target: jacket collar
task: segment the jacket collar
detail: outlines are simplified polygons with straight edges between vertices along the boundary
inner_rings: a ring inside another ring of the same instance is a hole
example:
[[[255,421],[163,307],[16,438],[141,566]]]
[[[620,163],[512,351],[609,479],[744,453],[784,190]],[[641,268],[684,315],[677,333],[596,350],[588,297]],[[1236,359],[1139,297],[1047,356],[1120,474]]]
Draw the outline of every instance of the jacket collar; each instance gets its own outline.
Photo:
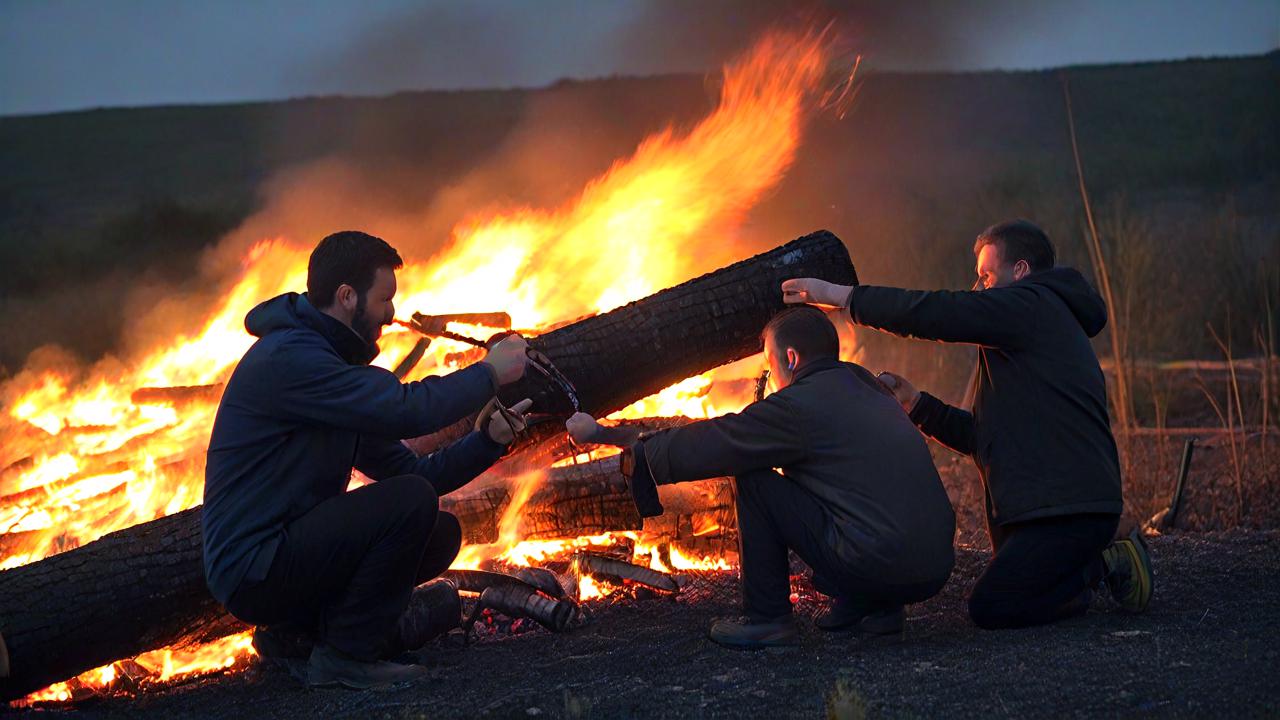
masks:
[[[837,358],[822,358],[808,362],[795,371],[792,381],[793,384],[809,376],[823,371],[838,368],[841,364]]]
[[[352,365],[367,365],[378,355],[380,350],[376,343],[370,343],[348,326],[335,318],[315,308],[309,301],[307,294],[303,293],[299,299],[297,306],[299,316],[306,325],[323,336],[343,360]]]

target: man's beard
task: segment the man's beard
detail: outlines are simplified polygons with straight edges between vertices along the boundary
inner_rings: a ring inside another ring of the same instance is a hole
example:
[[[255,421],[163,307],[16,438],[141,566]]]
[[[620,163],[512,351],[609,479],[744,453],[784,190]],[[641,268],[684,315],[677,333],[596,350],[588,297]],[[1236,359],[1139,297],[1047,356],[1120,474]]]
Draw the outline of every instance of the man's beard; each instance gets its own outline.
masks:
[[[369,344],[375,344],[380,337],[382,324],[372,319],[367,312],[367,298],[361,294],[357,299],[357,303],[351,324],[352,329]]]

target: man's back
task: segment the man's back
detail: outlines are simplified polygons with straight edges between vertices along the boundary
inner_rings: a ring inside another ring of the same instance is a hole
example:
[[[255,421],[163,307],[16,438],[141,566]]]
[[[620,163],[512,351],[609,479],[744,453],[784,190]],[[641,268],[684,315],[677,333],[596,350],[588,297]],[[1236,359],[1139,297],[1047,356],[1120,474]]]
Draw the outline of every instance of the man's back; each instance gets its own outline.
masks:
[[[870,373],[856,364],[842,363],[801,376],[781,392],[794,406],[794,417],[809,445],[805,459],[783,469],[788,476],[828,502],[843,533],[836,547],[864,567],[881,567],[885,577],[901,582],[928,580],[949,570],[953,560],[954,513],[923,438],[892,396],[884,392]]]

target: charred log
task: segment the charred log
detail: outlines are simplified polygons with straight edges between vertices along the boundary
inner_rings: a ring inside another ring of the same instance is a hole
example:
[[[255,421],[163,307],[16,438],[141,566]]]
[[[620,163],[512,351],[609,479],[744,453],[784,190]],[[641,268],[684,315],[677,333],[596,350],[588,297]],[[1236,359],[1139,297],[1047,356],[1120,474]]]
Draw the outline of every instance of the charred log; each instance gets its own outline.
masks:
[[[594,553],[581,552],[575,554],[573,564],[576,574],[580,576],[585,575],[617,584],[627,580],[654,589],[672,593],[679,593],[679,587],[670,575],[663,572]]]
[[[28,565],[0,572],[0,629],[9,653],[10,673],[0,681],[0,696],[9,701],[94,667],[160,647],[203,643],[246,628],[228,615],[207,592],[203,574],[200,511],[199,507],[108,535],[81,547]]]
[[[514,618],[527,617],[554,632],[562,631],[567,627],[577,608],[576,604],[567,599],[557,599],[550,597],[523,583],[498,585],[488,588],[482,592],[475,612],[465,626],[468,630],[483,609],[491,609]]]
[[[771,316],[783,307],[780,286],[785,279],[804,276],[816,277],[846,285],[857,283],[856,274],[842,241],[830,232],[820,231],[601,315],[593,316],[531,339],[530,347],[544,354],[575,385],[581,409],[600,418],[681,380],[750,355],[760,350],[759,332]],[[534,412],[570,415],[574,408],[563,394],[533,374],[501,392],[501,398],[508,406],[526,397],[534,398]],[[468,432],[473,420],[467,420],[409,443],[420,454],[436,450]]]

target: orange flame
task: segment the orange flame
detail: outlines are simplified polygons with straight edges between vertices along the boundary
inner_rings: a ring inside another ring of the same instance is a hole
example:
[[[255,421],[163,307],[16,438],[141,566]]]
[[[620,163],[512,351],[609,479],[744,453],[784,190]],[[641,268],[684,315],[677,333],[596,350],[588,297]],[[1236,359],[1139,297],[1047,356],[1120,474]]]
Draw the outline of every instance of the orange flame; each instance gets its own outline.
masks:
[[[577,199],[558,209],[520,208],[487,217],[471,217],[456,227],[446,248],[428,261],[410,261],[400,273],[400,307],[437,313],[506,310],[517,327],[533,328],[619,306],[750,254],[736,234],[748,210],[778,183],[795,158],[809,99],[821,83],[829,58],[829,35],[825,32],[767,34],[751,50],[725,67],[719,107],[685,133],[671,127],[644,140],[633,154],[587,185]],[[196,330],[122,361],[108,358],[89,369],[30,368],[0,386],[0,436],[8,438],[0,453],[0,569],[19,566],[94,540],[103,534],[192,507],[201,500],[205,450],[221,387],[253,339],[243,329],[244,314],[263,299],[305,286],[307,248],[279,237],[256,243],[243,258],[240,273]],[[738,409],[750,398],[750,391],[722,381],[754,376],[758,360],[719,373],[691,378],[614,415],[618,417],[687,414],[700,418]],[[238,634],[186,659],[167,649],[136,659],[163,677],[222,666],[247,650],[246,636]],[[519,542],[517,515],[505,527],[501,547],[481,552],[468,548],[457,564],[474,566],[497,552],[512,562],[531,562],[543,550]],[[465,346],[443,339],[434,343],[415,376],[454,370]],[[388,366],[408,352],[416,338],[395,326],[384,337],[379,365]],[[134,399],[139,388],[196,388],[161,400]],[[107,686],[116,677],[110,666],[80,676],[85,685]],[[518,484],[527,498],[540,474]]]

